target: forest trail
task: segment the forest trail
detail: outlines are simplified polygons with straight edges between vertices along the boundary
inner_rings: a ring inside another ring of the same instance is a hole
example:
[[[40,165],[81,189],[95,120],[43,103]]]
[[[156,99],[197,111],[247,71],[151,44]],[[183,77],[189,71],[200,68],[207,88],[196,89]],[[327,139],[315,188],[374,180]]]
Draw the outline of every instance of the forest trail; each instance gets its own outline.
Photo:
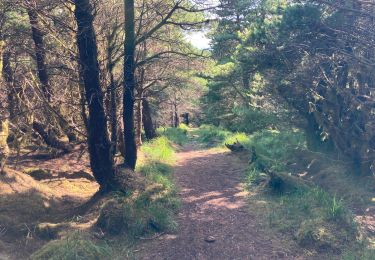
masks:
[[[286,246],[285,241],[266,233],[263,228],[266,224],[266,220],[256,219],[246,201],[247,195],[241,182],[248,164],[236,155],[222,150],[212,149],[200,149],[196,144],[191,144],[178,154],[178,163],[175,169],[175,179],[180,191],[182,205],[178,218],[178,229],[175,234],[166,234],[158,238],[141,243],[136,250],[136,259],[298,259]]]

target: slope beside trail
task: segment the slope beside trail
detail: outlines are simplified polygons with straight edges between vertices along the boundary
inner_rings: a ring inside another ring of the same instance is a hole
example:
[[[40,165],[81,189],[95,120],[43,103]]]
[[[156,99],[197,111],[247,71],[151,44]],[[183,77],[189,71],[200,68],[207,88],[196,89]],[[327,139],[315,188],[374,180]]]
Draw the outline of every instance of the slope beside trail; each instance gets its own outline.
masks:
[[[172,234],[166,234],[152,240],[145,241],[138,246],[135,255],[136,259],[246,259],[304,259],[301,252],[293,247],[286,246],[290,244],[278,235],[267,232],[264,227],[268,225],[266,219],[256,219],[247,202],[247,195],[242,184],[247,164],[246,160],[240,160],[237,155],[219,149],[200,149],[196,144],[191,144],[178,154],[178,163],[175,169],[175,175],[176,183],[179,188],[182,204],[178,218],[178,230]]]

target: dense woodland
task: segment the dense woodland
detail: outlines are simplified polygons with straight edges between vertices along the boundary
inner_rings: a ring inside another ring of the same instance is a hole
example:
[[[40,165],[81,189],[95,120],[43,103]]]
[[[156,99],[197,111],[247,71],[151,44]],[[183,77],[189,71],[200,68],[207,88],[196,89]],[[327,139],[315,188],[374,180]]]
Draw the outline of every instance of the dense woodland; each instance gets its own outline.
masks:
[[[196,249],[193,242],[186,250],[176,247],[171,255],[154,256],[148,252],[160,247],[153,242],[138,249],[140,241],[152,240],[167,233],[179,232],[179,213],[186,206],[180,174],[191,174],[178,162],[188,157],[185,167],[194,167],[194,151],[206,151],[204,169],[231,174],[231,164],[245,165],[239,178],[250,194],[248,206],[253,215],[249,219],[268,219],[255,225],[265,229],[263,236],[285,242],[282,254],[269,246],[263,255],[247,255],[260,259],[374,259],[375,215],[374,199],[375,149],[375,2],[367,0],[222,0],[218,1],[176,0],[0,0],[0,236],[0,259],[151,259],[229,259],[224,247],[213,255],[187,254]],[[229,162],[215,170],[210,158],[222,154],[228,153]],[[208,234],[202,243],[218,245],[221,236]],[[210,47],[202,48],[196,41],[210,40]],[[233,253],[232,258],[248,260],[245,256]],[[192,35],[206,35],[194,41]],[[62,182],[54,187],[54,179]],[[238,247],[249,240],[241,240]],[[268,207],[260,206],[265,200]]]

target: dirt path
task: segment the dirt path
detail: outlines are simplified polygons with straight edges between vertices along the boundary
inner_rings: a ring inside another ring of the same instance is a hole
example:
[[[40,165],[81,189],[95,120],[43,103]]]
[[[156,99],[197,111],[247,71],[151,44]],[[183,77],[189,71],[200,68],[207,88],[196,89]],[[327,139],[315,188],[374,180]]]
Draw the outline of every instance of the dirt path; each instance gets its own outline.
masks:
[[[183,203],[178,219],[179,225],[178,231],[174,234],[168,234],[151,241],[146,241],[139,246],[136,255],[136,259],[263,259],[301,259],[287,249],[281,238],[275,238],[264,232],[262,228],[266,220],[255,219],[246,203],[246,194],[241,184],[247,164],[245,161],[239,160],[237,156],[227,152],[211,150],[199,150],[197,146],[191,145],[178,155],[178,165],[175,171],[176,180],[181,192],[181,196]],[[206,241],[211,236],[216,240],[210,243]]]

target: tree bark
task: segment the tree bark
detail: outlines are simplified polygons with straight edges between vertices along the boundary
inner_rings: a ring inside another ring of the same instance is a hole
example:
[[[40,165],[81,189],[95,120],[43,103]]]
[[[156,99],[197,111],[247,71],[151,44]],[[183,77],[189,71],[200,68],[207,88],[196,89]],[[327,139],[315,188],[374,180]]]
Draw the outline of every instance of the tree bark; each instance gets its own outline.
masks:
[[[35,53],[37,66],[38,76],[42,86],[42,91],[47,101],[51,103],[52,91],[49,81],[49,78],[46,67],[45,62],[46,53],[44,44],[43,33],[39,26],[38,15],[35,9],[36,7],[36,2],[33,0],[28,1],[28,6],[27,11],[32,31],[32,36],[35,46]]]
[[[157,134],[156,133],[155,128],[153,124],[150,106],[148,100],[145,98],[143,98],[142,102],[143,124],[144,129],[147,140],[151,140],[155,138],[156,138]]]
[[[136,42],[135,35],[135,13],[134,0],[124,0],[125,8],[125,38],[124,49],[125,53],[124,58],[124,76],[123,111],[124,133],[125,157],[125,167],[129,168],[133,170],[135,169],[137,158],[137,150],[135,138],[134,119],[134,107],[135,99],[134,101],[135,79],[135,46]]]
[[[142,144],[142,123],[143,119],[142,110],[142,102],[141,97],[138,97],[136,108],[136,141],[137,147],[140,147]]]
[[[12,120],[14,119],[17,108],[18,107],[17,103],[17,97],[20,93],[21,91],[19,88],[16,90],[13,83],[14,80],[10,62],[10,52],[4,52],[2,56],[3,62],[3,69],[2,67],[3,78],[5,82],[7,89],[8,109],[9,115],[9,119]]]
[[[92,14],[93,8],[88,0],[76,0],[75,18],[78,26],[77,33],[77,41],[82,72],[85,90],[86,99],[88,103],[89,112],[88,127],[88,144],[90,159],[90,165],[96,180],[100,185],[102,191],[107,191],[115,188],[115,173],[112,153],[111,152],[111,147],[108,136],[106,118],[103,103],[103,94],[100,86],[98,56],[96,37],[93,25],[94,18]]]
[[[113,41],[113,37],[110,33],[107,37],[108,42],[107,53],[108,64],[107,65],[109,75],[110,83],[109,89],[110,103],[109,113],[110,115],[111,140],[111,150],[113,158],[116,154],[117,150],[117,144],[118,138],[117,133],[118,129],[117,116],[117,103],[116,86],[113,69],[115,65],[112,59],[113,53],[114,44]]]
[[[9,148],[7,143],[7,139],[9,134],[8,123],[9,123],[7,119],[2,119],[1,116],[0,117],[0,174],[4,173],[4,168],[6,160],[9,154]],[[0,79],[2,78],[3,64],[3,52],[5,48],[5,43],[6,42],[1,39],[0,40]],[[1,115],[3,115],[6,113],[1,113],[0,115]]]

